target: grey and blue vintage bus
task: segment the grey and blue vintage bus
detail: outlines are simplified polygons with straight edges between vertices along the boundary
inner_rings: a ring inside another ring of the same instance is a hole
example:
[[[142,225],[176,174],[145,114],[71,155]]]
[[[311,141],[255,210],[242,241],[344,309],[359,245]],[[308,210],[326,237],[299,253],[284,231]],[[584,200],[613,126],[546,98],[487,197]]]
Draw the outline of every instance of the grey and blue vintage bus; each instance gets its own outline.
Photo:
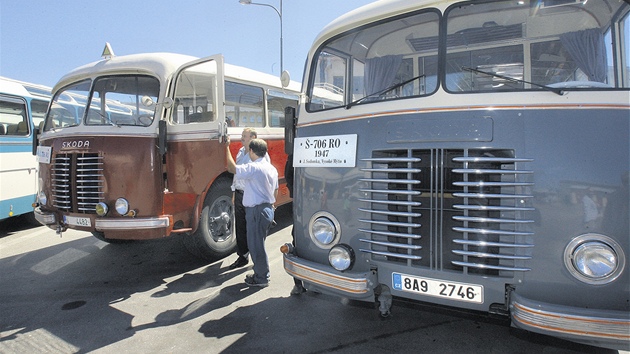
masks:
[[[308,55],[300,105],[288,130],[295,168],[294,209],[295,245],[284,245],[284,269],[311,290],[347,298],[378,303],[381,315],[389,316],[393,300],[402,299],[509,317],[513,326],[594,346],[629,350],[630,343],[629,237],[630,105],[630,2],[621,0],[522,0],[470,1],[382,0],[348,13],[329,24],[315,40]]]

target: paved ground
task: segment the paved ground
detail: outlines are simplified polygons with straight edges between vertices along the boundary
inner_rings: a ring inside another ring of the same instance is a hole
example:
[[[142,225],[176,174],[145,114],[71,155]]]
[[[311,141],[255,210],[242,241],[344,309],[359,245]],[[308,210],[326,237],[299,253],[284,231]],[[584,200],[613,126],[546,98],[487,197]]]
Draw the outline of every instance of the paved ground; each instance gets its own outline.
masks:
[[[177,237],[163,240],[114,245],[103,243],[85,232],[67,231],[61,239],[51,229],[30,226],[18,219],[0,223],[0,353],[198,353],[242,353],[258,351],[266,353],[420,353],[425,352],[448,353],[615,353],[604,350],[512,329],[502,320],[475,317],[432,309],[394,305],[392,318],[381,321],[375,308],[354,303],[345,304],[333,297],[309,293],[296,297],[289,296],[293,280],[283,271],[279,246],[290,240],[291,221],[288,208],[280,208],[277,219],[279,224],[267,240],[272,276],[271,286],[263,289],[249,289],[243,282],[244,276],[252,271],[250,267],[230,271],[228,266],[236,259],[236,255],[208,264],[189,255]]]

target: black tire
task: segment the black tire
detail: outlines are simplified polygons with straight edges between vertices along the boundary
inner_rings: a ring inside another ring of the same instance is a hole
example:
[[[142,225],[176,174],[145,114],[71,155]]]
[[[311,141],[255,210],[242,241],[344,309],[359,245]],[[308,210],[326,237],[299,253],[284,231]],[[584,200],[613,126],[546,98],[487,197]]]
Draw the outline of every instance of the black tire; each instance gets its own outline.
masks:
[[[197,230],[193,235],[183,235],[184,244],[188,251],[200,258],[207,260],[215,260],[223,258],[229,255],[235,251],[236,247],[234,212],[234,207],[232,203],[231,179],[227,178],[221,178],[213,184],[206,197]]]

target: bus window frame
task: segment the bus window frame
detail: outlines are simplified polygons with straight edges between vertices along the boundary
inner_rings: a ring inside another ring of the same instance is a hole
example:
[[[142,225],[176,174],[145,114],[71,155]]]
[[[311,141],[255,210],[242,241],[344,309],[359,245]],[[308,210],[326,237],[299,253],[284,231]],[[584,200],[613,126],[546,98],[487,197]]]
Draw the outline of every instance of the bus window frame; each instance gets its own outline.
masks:
[[[329,45],[344,38],[356,37],[358,33],[373,28],[389,23],[414,17],[434,15],[436,17],[430,21],[425,21],[421,24],[431,23],[435,24],[435,37],[438,39],[437,46],[434,50],[402,54],[402,60],[408,59],[412,59],[412,66],[414,70],[414,77],[418,67],[420,58],[433,57],[439,57],[440,49],[438,43],[441,38],[442,29],[442,14],[437,8],[427,8],[390,17],[349,30],[332,37],[321,44],[313,56],[311,64],[310,71],[314,75],[309,75],[309,79],[307,89],[307,104],[304,106],[307,112],[312,113],[345,107],[351,102],[355,101],[354,96],[358,95],[361,98],[369,96],[364,93],[362,95],[353,93],[354,77],[353,75],[354,59],[366,66],[366,62],[361,60],[352,54],[345,53],[340,50]],[[344,101],[341,105],[328,108],[316,109],[311,109],[311,103],[316,96],[314,95],[316,74],[318,71],[319,57],[324,51],[347,59],[345,82],[343,97]],[[414,90],[419,92],[419,88],[424,85],[425,89],[425,94],[412,94],[408,96],[394,97],[384,99],[370,100],[363,101],[357,104],[367,104],[376,102],[391,101],[431,96],[439,90],[442,81],[440,72],[441,66],[438,60],[437,72],[435,73],[436,81],[435,85],[431,91],[426,91],[426,77],[423,78],[423,84],[414,84]],[[363,75],[363,87],[365,90],[365,75]],[[398,30],[415,26],[415,25],[399,28]],[[351,43],[357,43],[352,40]]]
[[[208,63],[214,61],[216,66],[216,70],[213,91],[214,95],[213,99],[214,105],[213,110],[215,119],[208,122],[200,122],[192,124],[182,123],[177,123],[173,121],[174,111],[178,109],[178,105],[176,103],[167,108],[167,111],[163,119],[167,120],[169,127],[169,133],[178,133],[203,131],[217,129],[225,123],[226,119],[223,104],[225,101],[225,90],[224,85],[225,81],[224,64],[224,60],[222,55],[213,55],[188,62],[180,66],[174,73],[167,92],[165,96],[176,102],[177,84],[181,74],[188,69],[197,65]]]

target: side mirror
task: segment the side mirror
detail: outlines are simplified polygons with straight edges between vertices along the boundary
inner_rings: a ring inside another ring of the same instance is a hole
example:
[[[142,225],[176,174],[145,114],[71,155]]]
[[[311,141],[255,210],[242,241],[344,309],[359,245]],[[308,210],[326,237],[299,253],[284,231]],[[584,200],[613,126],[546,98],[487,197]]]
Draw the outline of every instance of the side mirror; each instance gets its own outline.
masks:
[[[35,127],[33,130],[32,143],[32,153],[35,157],[37,154],[38,140],[40,132],[40,131],[39,127]]]
[[[285,108],[285,152],[288,156],[293,154],[293,144],[295,135],[296,121],[296,109],[289,106]]]
[[[164,156],[166,154],[167,150],[167,126],[166,121],[162,120],[160,120],[158,124],[158,148],[160,155]]]

